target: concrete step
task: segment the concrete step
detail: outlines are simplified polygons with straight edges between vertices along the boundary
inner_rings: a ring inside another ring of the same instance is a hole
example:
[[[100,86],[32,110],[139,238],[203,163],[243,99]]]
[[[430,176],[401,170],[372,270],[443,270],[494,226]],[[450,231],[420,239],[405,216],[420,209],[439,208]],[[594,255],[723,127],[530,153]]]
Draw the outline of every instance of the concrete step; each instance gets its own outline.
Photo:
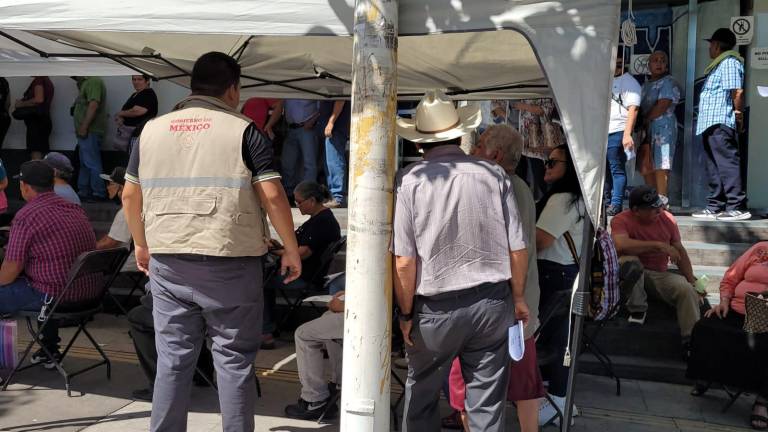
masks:
[[[711,243],[715,244],[730,243],[738,243],[753,244],[759,241],[768,239],[768,220],[764,219],[760,219],[747,221],[733,222],[712,221],[696,219],[690,216],[676,216],[682,239],[686,241]]]
[[[693,241],[684,241],[683,243],[693,264],[704,266],[729,266],[754,244],[750,243],[712,243]]]

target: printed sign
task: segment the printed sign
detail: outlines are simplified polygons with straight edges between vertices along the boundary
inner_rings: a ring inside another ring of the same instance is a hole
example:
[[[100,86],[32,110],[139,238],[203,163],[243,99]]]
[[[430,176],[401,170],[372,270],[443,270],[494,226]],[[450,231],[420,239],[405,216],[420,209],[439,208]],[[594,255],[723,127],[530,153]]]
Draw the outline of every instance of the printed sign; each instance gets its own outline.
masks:
[[[750,64],[753,69],[768,69],[768,47],[757,47],[751,49],[751,60]]]
[[[736,36],[737,41],[737,45],[749,45],[752,41],[754,33],[754,16],[739,16],[731,18],[731,24],[730,28]]]
[[[644,54],[640,55],[632,55],[629,67],[629,72],[634,75],[649,75],[650,73],[648,64],[649,60],[650,54]]]

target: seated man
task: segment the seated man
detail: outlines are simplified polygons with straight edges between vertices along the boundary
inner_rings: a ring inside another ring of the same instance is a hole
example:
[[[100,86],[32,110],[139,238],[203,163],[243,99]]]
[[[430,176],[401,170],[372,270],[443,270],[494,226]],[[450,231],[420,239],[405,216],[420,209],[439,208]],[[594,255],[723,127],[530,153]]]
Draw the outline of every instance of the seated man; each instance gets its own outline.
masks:
[[[123,209],[121,206],[116,213],[109,231],[107,234],[97,241],[96,248],[99,250],[120,247],[130,247],[132,239],[131,234],[126,221]],[[110,200],[118,200],[121,204],[123,190],[125,183],[125,167],[115,167],[111,174],[100,174],[101,178],[107,181],[107,192]],[[131,252],[121,272],[138,272],[135,259],[135,255]]]
[[[344,298],[345,276],[341,275],[329,282],[329,291],[333,296],[328,305],[329,310],[320,317],[298,327],[294,334],[299,378],[302,386],[300,398],[296,404],[288,405],[285,409],[286,416],[290,418],[308,420],[317,420],[326,409],[333,392],[337,391],[338,385],[341,381],[342,347],[340,341],[343,337],[344,323]],[[327,350],[330,366],[330,382],[326,382],[324,377],[323,356],[322,350]],[[336,407],[332,407],[329,411],[328,416],[336,415]]]
[[[68,201],[81,206],[81,201],[79,196],[69,183],[73,175],[74,169],[68,157],[62,153],[56,152],[50,152],[42,160],[54,169],[54,192],[61,197]]]
[[[612,235],[621,263],[622,286],[628,296],[627,307],[630,314],[628,322],[642,325],[645,321],[647,308],[647,294],[655,297],[676,308],[678,321],[685,349],[695,323],[699,320],[701,299],[694,287],[696,281],[688,254],[681,242],[681,238],[677,224],[672,214],[662,209],[663,203],[655,189],[644,185],[632,189],[629,200],[629,208],[613,218],[611,222]],[[670,260],[677,265],[682,275],[668,271],[668,265]]]
[[[66,201],[54,193],[54,170],[43,161],[29,161],[21,165],[21,172],[18,176],[22,197],[28,202],[16,215],[11,226],[10,237],[0,271],[0,314],[12,314],[19,311],[38,311],[46,304],[52,304],[64,289],[72,264],[81,253],[95,250],[95,235],[86,215],[80,206]],[[62,304],[84,304],[96,300],[100,293],[98,279],[94,277],[83,277],[62,297]],[[55,358],[51,359],[41,350],[32,355],[31,361],[35,363],[44,362],[46,368],[53,368],[61,356],[58,350],[58,324],[50,320],[42,335],[43,343]]]

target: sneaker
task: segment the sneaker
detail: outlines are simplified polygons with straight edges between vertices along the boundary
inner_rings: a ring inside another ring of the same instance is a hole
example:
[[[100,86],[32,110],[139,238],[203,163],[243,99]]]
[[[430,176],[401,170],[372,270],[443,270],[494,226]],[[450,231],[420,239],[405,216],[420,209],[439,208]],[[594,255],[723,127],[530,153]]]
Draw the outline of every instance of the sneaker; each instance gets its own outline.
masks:
[[[617,206],[609,205],[606,211],[607,216],[612,217],[618,215],[622,211],[621,207]]]
[[[285,411],[286,416],[293,419],[306,420],[318,420],[326,410],[329,402],[329,398],[318,402],[308,402],[300,398],[296,404],[286,406]],[[335,407],[331,407],[328,411],[329,411],[325,418],[332,418],[336,413]]]
[[[141,401],[152,402],[153,394],[153,389],[149,388],[134,390],[132,394],[133,399]]]
[[[327,208],[338,208],[342,207],[342,206],[341,202],[336,199],[331,199],[331,200],[324,203],[324,206]]]
[[[264,333],[266,334],[262,334],[260,349],[263,350],[272,350],[276,349],[276,343],[273,334],[269,333]]]
[[[751,219],[752,216],[750,212],[746,211],[736,210],[730,210],[732,211],[727,211],[719,214],[716,218],[719,221],[742,221]]]
[[[628,318],[628,322],[631,324],[643,325],[645,323],[646,319],[646,312],[631,312]]]
[[[669,210],[669,199],[667,196],[659,194],[659,198],[662,204],[662,208],[666,210]]]
[[[704,209],[704,210],[692,213],[691,217],[702,219],[708,219],[713,220],[717,219],[720,214],[723,214],[720,212],[716,212],[709,209]]]
[[[60,363],[62,358],[61,354],[57,349],[54,353],[54,359],[50,359],[46,353],[43,349],[39,349],[33,354],[30,359],[30,363],[35,364],[42,364],[45,369],[53,369],[56,367],[56,363]]]

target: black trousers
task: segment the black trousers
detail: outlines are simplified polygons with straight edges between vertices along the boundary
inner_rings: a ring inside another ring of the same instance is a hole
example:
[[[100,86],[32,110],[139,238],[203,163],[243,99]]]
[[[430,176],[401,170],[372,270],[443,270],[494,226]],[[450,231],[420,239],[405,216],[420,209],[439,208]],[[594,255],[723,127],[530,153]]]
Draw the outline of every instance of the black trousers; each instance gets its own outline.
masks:
[[[137,306],[129,311],[127,316],[130,326],[130,332],[140,365],[145,375],[149,381],[151,388],[154,384],[156,374],[158,357],[155,345],[155,336],[152,312],[152,296],[148,294],[142,297],[141,301],[142,305]],[[213,361],[211,353],[205,344],[203,344],[197,363],[198,370],[203,373],[211,380],[214,373]],[[203,377],[199,376],[199,372],[196,371],[194,378],[195,382],[205,382]]]
[[[707,158],[707,169],[709,188],[708,209],[715,212],[746,209],[746,193],[741,174],[741,160],[739,148],[737,130],[720,124],[711,127],[704,131],[702,135],[704,148]]]

